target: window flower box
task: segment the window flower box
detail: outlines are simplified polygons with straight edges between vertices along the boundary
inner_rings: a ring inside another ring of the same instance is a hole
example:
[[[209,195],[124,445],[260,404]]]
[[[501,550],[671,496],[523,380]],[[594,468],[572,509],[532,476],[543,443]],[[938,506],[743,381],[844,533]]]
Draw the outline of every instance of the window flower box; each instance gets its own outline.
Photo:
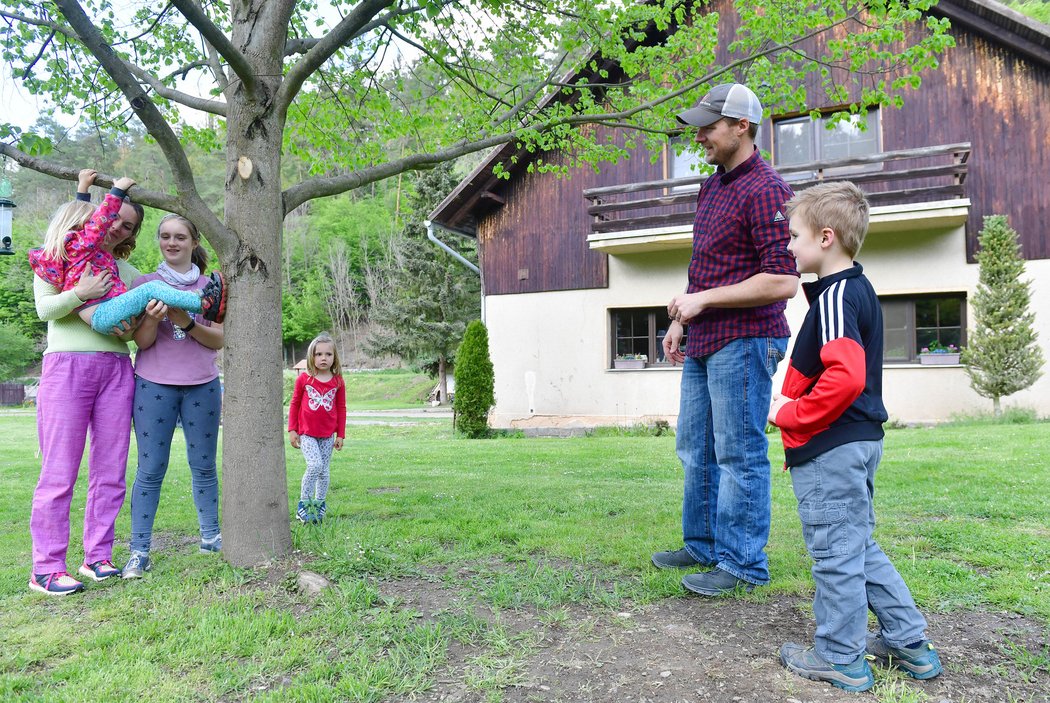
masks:
[[[920,364],[925,365],[955,365],[959,364],[960,358],[960,353],[940,353],[933,352],[929,353],[921,353],[919,356]]]
[[[959,364],[960,358],[960,348],[953,344],[949,344],[945,346],[937,342],[933,342],[927,347],[923,347],[920,351],[919,358],[921,365],[955,365]]]
[[[623,355],[616,357],[613,361],[613,369],[644,369],[648,362],[646,355]]]

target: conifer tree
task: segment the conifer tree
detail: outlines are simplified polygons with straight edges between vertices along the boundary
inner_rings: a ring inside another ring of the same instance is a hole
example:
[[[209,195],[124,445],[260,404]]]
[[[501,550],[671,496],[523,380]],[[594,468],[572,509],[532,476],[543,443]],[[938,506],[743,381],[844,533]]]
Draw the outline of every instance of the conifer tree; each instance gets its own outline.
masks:
[[[1009,226],[1005,215],[984,217],[984,227],[978,238],[980,249],[976,256],[979,266],[979,284],[973,300],[975,328],[962,355],[962,361],[970,377],[972,386],[977,393],[992,400],[995,416],[1001,415],[1000,399],[1029,387],[1040,377],[1043,357],[1034,328],[1034,315],[1029,308],[1031,293],[1030,281],[1022,280],[1025,264],[1021,256],[1017,233]]]
[[[470,437],[485,437],[488,433],[488,413],[494,404],[494,373],[489,351],[487,331],[481,320],[475,320],[468,325],[463,341],[457,353],[457,362],[455,370],[456,391],[453,404],[456,416],[456,429]]]
[[[409,197],[409,221],[401,235],[392,242],[390,281],[385,294],[373,301],[369,319],[374,326],[367,345],[371,353],[395,355],[412,364],[433,368],[439,379],[439,398],[443,404],[447,399],[447,370],[462,339],[468,322],[478,316],[480,309],[480,281],[478,276],[428,240],[424,221],[431,210],[438,205],[457,183],[450,162],[421,173],[416,179],[415,192]],[[471,245],[463,248],[471,256]]]

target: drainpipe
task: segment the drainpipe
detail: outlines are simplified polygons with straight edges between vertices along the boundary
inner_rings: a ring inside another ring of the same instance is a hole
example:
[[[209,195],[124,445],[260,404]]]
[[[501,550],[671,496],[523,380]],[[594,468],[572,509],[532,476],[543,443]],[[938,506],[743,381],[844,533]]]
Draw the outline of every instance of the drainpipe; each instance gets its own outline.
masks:
[[[445,243],[439,240],[435,234],[435,229],[440,229],[446,232],[475,240],[473,236],[465,232],[450,228],[429,220],[425,220],[424,224],[427,230],[427,238],[462,264],[477,274],[481,282],[481,300],[480,310],[482,323],[486,323],[486,313],[484,283],[484,278],[479,268]]]
[[[449,228],[426,219],[424,223],[427,229],[427,238],[456,259],[458,261],[476,273],[480,276],[480,271],[478,267],[436,237],[434,230],[439,228],[443,231],[469,238],[473,238],[467,233]]]

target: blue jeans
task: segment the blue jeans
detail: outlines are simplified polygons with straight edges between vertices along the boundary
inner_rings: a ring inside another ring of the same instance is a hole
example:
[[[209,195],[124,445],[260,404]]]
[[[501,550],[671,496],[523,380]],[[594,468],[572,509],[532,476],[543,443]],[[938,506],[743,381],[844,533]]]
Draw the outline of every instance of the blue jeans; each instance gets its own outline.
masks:
[[[875,473],[882,455],[882,440],[852,442],[829,450],[807,462],[790,468],[806,547],[814,562],[812,572],[815,582],[814,613],[816,621],[815,650],[828,662],[847,665],[865,652],[868,607],[875,613],[884,639],[891,646],[899,648],[925,638],[926,621],[917,608],[905,583],[872,536],[875,523],[873,501]]]
[[[698,562],[715,566],[749,583],[761,585],[769,582],[768,564],[764,549],[769,536],[771,503],[771,474],[765,430],[772,389],[772,377],[786,350],[787,338],[758,337],[736,339],[709,356],[684,360],[676,448],[685,473],[682,525],[685,548]]]
[[[219,493],[216,463],[217,440],[221,413],[221,387],[218,378],[204,384],[183,386],[158,384],[136,376],[133,416],[138,450],[138,465],[131,495],[131,533],[130,548],[132,552],[149,553],[154,522],[160,499],[161,487],[168,468],[172,439],[177,420],[181,417],[191,475],[192,492],[202,538],[209,539],[219,534],[218,501]]]

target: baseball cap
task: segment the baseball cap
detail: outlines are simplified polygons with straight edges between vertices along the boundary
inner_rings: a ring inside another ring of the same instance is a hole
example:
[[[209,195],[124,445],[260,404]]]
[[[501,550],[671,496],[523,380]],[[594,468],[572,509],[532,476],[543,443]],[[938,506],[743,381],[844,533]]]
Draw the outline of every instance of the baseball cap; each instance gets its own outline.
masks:
[[[728,83],[715,86],[692,108],[678,114],[677,119],[680,123],[700,127],[706,127],[725,117],[737,119],[747,119],[754,124],[761,124],[763,110],[757,95],[744,85],[737,83]]]

